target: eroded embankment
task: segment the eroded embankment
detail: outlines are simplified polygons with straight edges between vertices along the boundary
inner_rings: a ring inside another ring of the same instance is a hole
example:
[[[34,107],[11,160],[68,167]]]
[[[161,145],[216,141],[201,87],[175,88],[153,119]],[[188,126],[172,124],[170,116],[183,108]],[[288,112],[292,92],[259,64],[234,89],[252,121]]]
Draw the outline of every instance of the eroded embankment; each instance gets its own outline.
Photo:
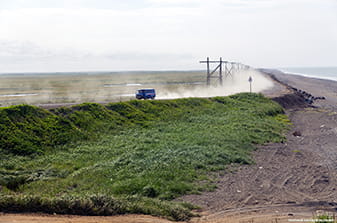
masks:
[[[272,70],[260,69],[259,71],[263,73],[272,79],[277,85],[281,86],[286,89],[287,89],[288,93],[279,93],[279,95],[271,97],[273,98],[271,99],[275,101],[278,103],[285,109],[293,109],[300,108],[313,107],[313,103],[317,100],[325,100],[325,96],[315,96],[312,94],[304,90],[300,89],[297,88],[285,82],[280,80],[276,77],[275,73],[278,73],[280,75],[281,72],[276,70]]]

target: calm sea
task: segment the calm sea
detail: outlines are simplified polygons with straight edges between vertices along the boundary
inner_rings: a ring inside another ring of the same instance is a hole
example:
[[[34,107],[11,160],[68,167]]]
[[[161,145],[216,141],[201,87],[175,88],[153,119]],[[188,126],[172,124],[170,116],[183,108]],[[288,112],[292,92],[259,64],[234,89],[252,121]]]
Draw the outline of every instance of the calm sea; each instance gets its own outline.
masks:
[[[294,67],[292,68],[280,68],[280,70],[286,73],[296,74],[305,76],[321,78],[325,79],[329,79],[337,81],[337,67]]]

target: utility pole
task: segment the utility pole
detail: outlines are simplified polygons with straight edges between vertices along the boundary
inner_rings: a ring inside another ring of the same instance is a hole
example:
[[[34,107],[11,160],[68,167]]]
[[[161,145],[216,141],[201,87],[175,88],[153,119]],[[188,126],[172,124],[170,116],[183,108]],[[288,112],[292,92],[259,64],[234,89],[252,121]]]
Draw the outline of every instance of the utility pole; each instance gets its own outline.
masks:
[[[243,69],[247,69],[250,67],[237,62],[235,62],[223,61],[221,56],[219,61],[211,61],[208,56],[206,61],[200,61],[200,63],[206,63],[207,67],[207,82],[206,80],[207,86],[210,86],[211,84],[211,78],[215,78],[218,79],[220,86],[223,86],[223,77],[227,78],[229,76],[233,77],[234,72],[237,70]],[[210,68],[210,64],[214,64],[212,63],[218,64],[211,72]],[[212,75],[217,72],[218,70],[218,75]]]
[[[220,57],[220,63],[219,67],[220,65],[219,70],[219,81],[221,86],[223,86],[223,82],[222,69],[222,57]]]
[[[210,75],[211,77],[210,72],[209,57],[208,58],[207,56],[207,86],[211,85],[210,84]]]

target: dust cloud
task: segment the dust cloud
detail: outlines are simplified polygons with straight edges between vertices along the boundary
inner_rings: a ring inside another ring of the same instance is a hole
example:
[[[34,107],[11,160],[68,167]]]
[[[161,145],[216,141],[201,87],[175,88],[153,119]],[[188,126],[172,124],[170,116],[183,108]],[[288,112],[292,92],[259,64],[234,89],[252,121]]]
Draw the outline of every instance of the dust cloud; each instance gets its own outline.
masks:
[[[270,88],[274,86],[273,82],[263,75],[262,73],[252,69],[246,70],[237,71],[231,76],[227,76],[223,81],[223,87],[216,83],[214,83],[210,86],[203,85],[195,86],[191,88],[187,86],[181,86],[177,88],[173,91],[169,89],[164,89],[157,93],[157,99],[171,99],[193,97],[204,97],[225,96],[237,93],[244,92],[250,92],[250,88],[249,77],[252,77],[252,92],[261,92]]]
[[[223,86],[216,85],[216,79],[212,79],[213,82],[211,86],[206,86],[206,76],[204,72],[174,72],[170,73],[152,72],[153,73],[142,72],[127,74],[123,73],[119,74],[109,74],[87,75],[83,74],[77,75],[56,75],[14,76],[0,77],[0,106],[4,106],[16,104],[44,104],[67,103],[95,102],[102,103],[109,102],[126,101],[135,99],[135,93],[137,89],[152,88],[156,90],[157,95],[156,99],[171,99],[193,97],[203,97],[224,96],[242,92],[250,92],[249,76],[253,78],[252,87],[252,92],[260,92],[273,86],[273,82],[256,70],[251,69],[249,70],[241,70],[234,72],[232,76],[224,77]]]

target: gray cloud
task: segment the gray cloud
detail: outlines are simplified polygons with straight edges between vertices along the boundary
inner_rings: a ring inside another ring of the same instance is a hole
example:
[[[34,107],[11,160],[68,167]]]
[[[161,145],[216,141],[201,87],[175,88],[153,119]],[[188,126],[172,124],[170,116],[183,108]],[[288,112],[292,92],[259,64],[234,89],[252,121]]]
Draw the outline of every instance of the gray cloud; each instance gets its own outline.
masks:
[[[75,50],[70,48],[56,49],[47,49],[30,42],[8,41],[0,40],[0,73],[12,72],[29,72],[68,71],[111,70],[115,70],[117,65],[121,68],[128,70],[129,69],[146,69],[146,66],[153,66],[153,69],[160,69],[165,68],[169,69],[171,64],[176,64],[175,66],[181,62],[191,61],[195,64],[196,60],[192,55],[184,54],[155,53],[123,52],[94,54],[84,51]],[[182,65],[179,69],[185,69]],[[163,66],[163,63],[168,65],[170,66]],[[138,66],[129,66],[135,64]]]
[[[44,0],[0,0],[0,71],[35,70],[78,70],[163,69],[200,69],[198,61],[208,56],[217,58],[221,56],[226,60],[242,62],[256,67],[289,66],[327,66],[336,65],[337,51],[337,16],[336,11],[337,5],[335,0],[215,0],[208,1],[202,0],[127,0],[123,1],[111,0],[62,0],[58,1]]]

